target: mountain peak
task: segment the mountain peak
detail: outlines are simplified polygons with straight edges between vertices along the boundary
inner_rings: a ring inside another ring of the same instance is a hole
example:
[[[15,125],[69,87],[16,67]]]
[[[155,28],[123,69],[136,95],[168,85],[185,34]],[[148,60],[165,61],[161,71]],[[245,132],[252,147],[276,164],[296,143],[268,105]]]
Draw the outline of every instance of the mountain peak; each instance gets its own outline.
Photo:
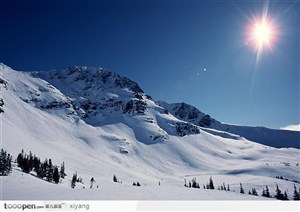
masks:
[[[83,87],[85,83],[85,85],[90,87],[92,86],[97,87],[102,86],[111,87],[118,87],[123,89],[127,89],[135,93],[144,93],[144,92],[137,83],[133,81],[126,77],[120,75],[114,72],[98,67],[73,66],[72,66],[67,69],[61,70],[52,70],[44,72],[39,72],[37,75],[47,80],[66,80],[70,83],[74,83],[81,84]]]

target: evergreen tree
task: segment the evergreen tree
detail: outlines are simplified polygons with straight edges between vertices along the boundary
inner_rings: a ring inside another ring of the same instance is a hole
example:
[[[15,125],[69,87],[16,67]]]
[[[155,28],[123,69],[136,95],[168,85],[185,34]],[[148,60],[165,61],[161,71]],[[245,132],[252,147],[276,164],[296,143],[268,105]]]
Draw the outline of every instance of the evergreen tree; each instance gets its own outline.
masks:
[[[192,181],[192,187],[195,188],[200,188],[199,184],[197,183],[196,178],[193,178]]]
[[[252,191],[252,195],[257,196],[258,196],[257,192],[255,188],[253,188]]]
[[[282,200],[289,200],[288,197],[286,190],[284,193],[284,199]]]
[[[244,190],[241,182],[240,185],[240,193],[243,194],[244,194]]]
[[[21,153],[18,154],[17,159],[17,163],[19,167],[21,167],[23,159],[24,159],[24,150],[22,149]]]
[[[209,183],[206,184],[206,189],[210,189]]]
[[[58,168],[56,167],[54,168],[53,179],[56,184],[60,183],[59,182],[60,176],[59,175]]]
[[[118,182],[118,180],[116,176],[114,174],[113,176],[113,182]]]
[[[136,186],[141,186],[139,182],[137,182]]]
[[[210,177],[209,182],[209,189],[214,189],[214,185],[213,182],[212,177]]]
[[[34,159],[31,151],[29,152],[28,161],[28,166],[30,171],[32,171],[34,166],[34,160],[32,159]]]
[[[281,200],[285,200],[285,198],[283,194],[282,194],[280,189],[279,188],[278,184],[276,184],[276,191],[275,189],[276,193],[275,198]]]
[[[48,159],[45,159],[45,160],[41,167],[42,171],[41,169],[42,174],[43,172],[42,179],[45,178],[47,179],[47,176],[48,172],[47,174],[48,168]]]
[[[11,164],[12,156],[5,151],[5,150],[1,148],[0,155],[0,176],[6,176],[11,172],[12,168]]]
[[[262,191],[262,196],[265,197],[266,197],[266,193],[264,187]]]
[[[40,166],[41,164],[40,159],[35,156],[34,155],[33,164],[33,168],[36,172],[37,174],[39,172]]]
[[[24,158],[23,158],[21,166],[23,172],[28,173],[31,171],[29,165],[29,160],[28,156]]]
[[[66,176],[65,171],[65,166],[64,161],[61,166],[60,173],[61,178],[64,178]]]
[[[77,178],[77,174],[78,173],[74,174],[73,175],[71,183],[71,188],[73,188],[74,189],[76,185]]]
[[[228,183],[227,187],[227,191],[230,191],[230,188]]]
[[[227,191],[226,190],[226,187],[224,181],[223,183],[223,190]]]
[[[53,180],[53,175],[54,169],[53,168],[52,161],[53,160],[49,159],[48,167],[46,167],[46,175],[47,181],[52,182]]]
[[[295,184],[294,185],[294,191],[293,200],[300,200],[300,196],[298,190],[297,192],[297,188]]]
[[[266,197],[270,198],[271,196],[267,185],[266,187]]]

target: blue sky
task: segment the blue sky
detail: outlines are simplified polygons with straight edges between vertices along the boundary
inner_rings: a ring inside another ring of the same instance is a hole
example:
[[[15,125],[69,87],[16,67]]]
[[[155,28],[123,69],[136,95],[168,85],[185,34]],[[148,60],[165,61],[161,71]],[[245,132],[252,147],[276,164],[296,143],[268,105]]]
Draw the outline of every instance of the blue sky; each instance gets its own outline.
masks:
[[[276,41],[271,44],[271,49],[264,49],[257,65],[256,60],[256,53],[248,41],[248,29],[254,19],[261,17],[265,2],[261,1],[120,1],[14,1],[2,1],[0,4],[2,9],[0,14],[1,40],[0,61],[15,69],[28,71],[58,69],[79,65],[106,68],[137,81],[146,93],[156,99],[171,102],[187,102],[223,122],[245,125],[277,128],[293,124],[299,124],[299,49],[300,3],[293,1],[270,1],[268,7],[268,18],[276,24]]]

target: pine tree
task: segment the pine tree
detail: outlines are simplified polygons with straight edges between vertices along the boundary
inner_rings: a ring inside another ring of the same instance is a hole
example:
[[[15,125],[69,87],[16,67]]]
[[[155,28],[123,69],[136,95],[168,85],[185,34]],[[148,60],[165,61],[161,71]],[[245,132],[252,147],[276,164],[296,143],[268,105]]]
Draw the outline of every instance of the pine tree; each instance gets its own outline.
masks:
[[[244,194],[244,190],[242,186],[242,183],[240,183],[240,193],[243,194]]]
[[[32,171],[34,166],[34,162],[31,150],[29,153],[28,160],[28,166],[30,171]]]
[[[116,176],[114,174],[113,176],[113,182],[118,182],[118,180]]]
[[[252,195],[257,196],[258,196],[257,192],[255,188],[253,188],[252,191]]]
[[[48,159],[45,159],[44,163],[42,165],[41,170],[42,168],[41,172],[43,173],[42,177],[43,178],[41,179],[46,178],[47,181],[48,177],[47,179],[48,172],[47,174],[48,170]]]
[[[136,186],[141,186],[139,182],[137,182]]]
[[[0,176],[6,176],[10,173],[12,168],[11,163],[12,158],[10,154],[8,154],[5,150],[1,148],[0,155]]]
[[[212,177],[210,177],[209,182],[209,189],[214,189],[214,185],[213,182]]]
[[[65,171],[65,166],[64,161],[61,166],[60,173],[61,178],[64,178],[66,176]]]
[[[278,184],[276,184],[276,191],[275,189],[276,193],[275,198],[281,200],[285,200],[285,198],[283,194],[282,194],[280,189],[279,188]]]
[[[288,197],[286,190],[284,193],[284,199],[282,200],[289,200]]]
[[[193,178],[192,181],[192,187],[194,188],[198,188],[199,186],[199,185],[196,180],[196,178]]]
[[[34,157],[33,162],[33,167],[36,173],[38,173],[40,168],[41,163],[39,157],[38,159],[35,155]]]
[[[265,197],[266,197],[266,193],[264,187],[262,191],[262,196]]]
[[[21,167],[23,172],[28,173],[31,171],[29,165],[29,160],[28,156],[24,158],[23,158]]]
[[[21,153],[19,153],[17,157],[17,161],[18,167],[22,168],[23,158],[24,160],[24,155]]]
[[[59,182],[60,177],[59,174],[58,169],[59,168],[55,167],[53,175],[53,180],[57,185]]]
[[[227,191],[230,191],[230,188],[228,183],[227,187]]]
[[[266,187],[266,197],[270,198],[271,196],[267,185]]]
[[[47,172],[46,170],[46,175],[47,181],[52,182],[53,178],[53,170],[54,172],[53,168],[52,161],[53,160],[49,159],[48,167],[46,168]]]
[[[77,178],[77,174],[78,173],[74,174],[73,175],[71,183],[71,188],[73,188],[74,189],[76,185]]]
[[[300,200],[300,196],[298,190],[297,192],[297,188],[295,184],[294,185],[294,191],[293,200]]]

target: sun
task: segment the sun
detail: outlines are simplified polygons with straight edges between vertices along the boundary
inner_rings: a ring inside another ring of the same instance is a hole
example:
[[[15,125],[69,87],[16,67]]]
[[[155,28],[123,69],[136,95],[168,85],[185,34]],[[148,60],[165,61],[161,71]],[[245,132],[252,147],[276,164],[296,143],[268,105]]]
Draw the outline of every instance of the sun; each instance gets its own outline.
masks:
[[[246,36],[246,40],[245,45],[252,48],[256,56],[256,66],[260,63],[263,55],[269,52],[274,52],[276,43],[277,43],[280,34],[279,29],[278,22],[278,18],[271,16],[271,13],[269,13],[269,1],[265,1],[262,9],[262,13],[254,15],[248,19],[249,21],[247,25]]]
[[[263,47],[265,45],[270,45],[270,42],[272,38],[272,27],[266,23],[262,22],[260,23],[255,23],[254,27],[253,28],[253,37],[255,41],[257,46],[259,47]]]
[[[270,51],[272,52],[278,36],[278,31],[275,22],[268,16],[263,16],[259,18],[253,18],[253,20],[249,23],[247,33],[247,45],[250,44],[256,55],[256,63],[257,65],[260,61],[264,52]]]

